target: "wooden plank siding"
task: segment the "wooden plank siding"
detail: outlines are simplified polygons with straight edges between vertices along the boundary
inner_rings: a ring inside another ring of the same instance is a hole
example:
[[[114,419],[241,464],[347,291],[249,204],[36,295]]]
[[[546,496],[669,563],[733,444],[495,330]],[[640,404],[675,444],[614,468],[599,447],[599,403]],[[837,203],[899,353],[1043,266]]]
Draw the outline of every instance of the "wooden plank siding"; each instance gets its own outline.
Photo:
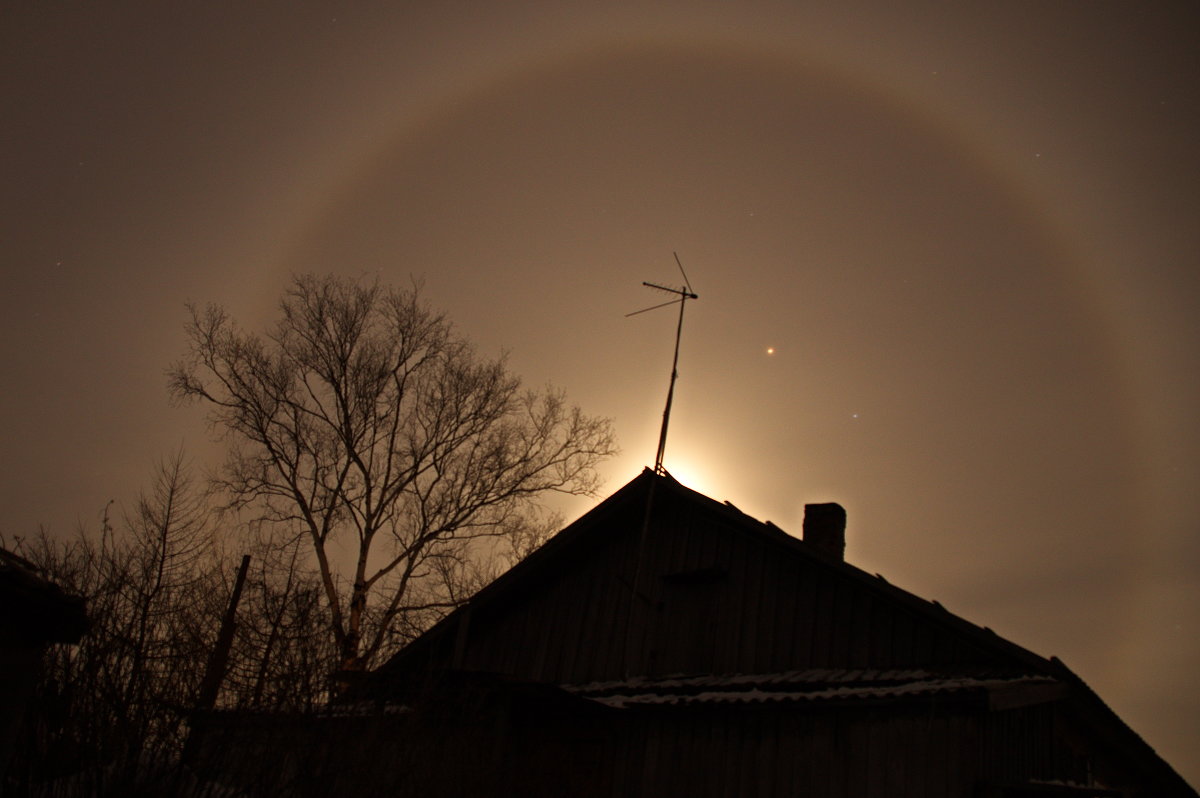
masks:
[[[639,712],[627,718],[618,741],[607,751],[612,759],[599,767],[614,775],[607,787],[610,795],[767,796],[823,796],[853,798],[962,798],[972,793],[963,785],[1003,783],[1028,774],[1028,763],[1055,745],[1036,735],[1026,738],[992,728],[998,724],[1015,731],[1026,719],[1022,710],[1009,711],[1007,718],[960,706],[931,711],[927,705],[913,704],[905,709],[869,707],[848,711],[798,711],[793,707],[713,707]],[[1052,711],[1042,709],[1034,722],[1048,722]]]

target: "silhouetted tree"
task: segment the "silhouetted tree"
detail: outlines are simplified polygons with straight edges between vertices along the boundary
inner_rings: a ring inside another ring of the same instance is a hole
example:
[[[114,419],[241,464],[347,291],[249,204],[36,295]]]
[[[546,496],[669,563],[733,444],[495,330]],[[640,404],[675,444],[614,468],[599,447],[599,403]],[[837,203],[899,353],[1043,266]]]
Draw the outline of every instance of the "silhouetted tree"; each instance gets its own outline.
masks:
[[[149,769],[173,762],[186,734],[186,724],[228,593],[221,591],[221,569],[204,494],[192,480],[182,452],[160,463],[151,485],[114,529],[107,512],[98,537],[82,529],[66,541],[44,533],[16,542],[18,551],[67,592],[84,598],[91,628],[77,645],[55,644],[47,653],[42,682],[35,697],[23,760],[25,780],[45,780],[75,774],[73,790],[79,794],[119,794]]]
[[[616,451],[610,424],[567,406],[560,391],[524,391],[503,360],[481,359],[444,317],[428,309],[416,288],[399,290],[332,277],[295,277],[280,304],[280,319],[267,335],[241,331],[220,307],[191,308],[189,353],[171,371],[170,388],[176,399],[202,401],[232,449],[221,482],[234,507],[252,507],[285,529],[301,529],[311,545],[341,669],[360,670],[404,641],[425,614],[441,612],[464,597],[451,590],[478,541],[505,535],[522,537],[538,522],[537,499],[550,492],[591,493],[596,485],[596,464]]]

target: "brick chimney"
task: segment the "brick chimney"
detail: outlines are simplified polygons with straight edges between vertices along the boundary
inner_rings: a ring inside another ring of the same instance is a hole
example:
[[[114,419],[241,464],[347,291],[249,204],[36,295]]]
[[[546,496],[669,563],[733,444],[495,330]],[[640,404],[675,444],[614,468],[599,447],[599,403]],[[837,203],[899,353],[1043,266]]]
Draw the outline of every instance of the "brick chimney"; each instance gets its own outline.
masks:
[[[840,561],[844,559],[846,514],[845,509],[836,503],[821,503],[817,504],[806,504],[802,530],[802,539],[824,555]]]

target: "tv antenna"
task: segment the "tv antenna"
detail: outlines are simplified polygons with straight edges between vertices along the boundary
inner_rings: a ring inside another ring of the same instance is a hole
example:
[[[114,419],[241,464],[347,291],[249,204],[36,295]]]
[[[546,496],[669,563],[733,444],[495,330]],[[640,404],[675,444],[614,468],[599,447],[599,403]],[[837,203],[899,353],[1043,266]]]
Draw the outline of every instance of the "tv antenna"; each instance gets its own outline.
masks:
[[[677,254],[673,252],[676,262],[683,277],[685,285],[679,289],[649,282],[643,282],[644,286],[675,295],[676,298],[659,304],[626,314],[629,317],[678,303],[680,307],[676,335],[672,368],[654,467],[655,473],[664,474],[663,461],[674,387],[677,377],[677,368],[684,311],[688,299],[698,299],[698,295],[693,291],[685,271]]]

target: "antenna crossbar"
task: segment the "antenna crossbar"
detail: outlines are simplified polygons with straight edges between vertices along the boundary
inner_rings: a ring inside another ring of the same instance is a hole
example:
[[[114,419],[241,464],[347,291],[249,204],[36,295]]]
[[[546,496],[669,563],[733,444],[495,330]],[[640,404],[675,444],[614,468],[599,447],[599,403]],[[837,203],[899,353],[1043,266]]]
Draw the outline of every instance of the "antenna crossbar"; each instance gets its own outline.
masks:
[[[691,291],[690,287],[679,288],[669,287],[654,283],[643,281],[643,285],[651,288],[678,295],[682,298],[687,299],[698,299],[698,295]]]

